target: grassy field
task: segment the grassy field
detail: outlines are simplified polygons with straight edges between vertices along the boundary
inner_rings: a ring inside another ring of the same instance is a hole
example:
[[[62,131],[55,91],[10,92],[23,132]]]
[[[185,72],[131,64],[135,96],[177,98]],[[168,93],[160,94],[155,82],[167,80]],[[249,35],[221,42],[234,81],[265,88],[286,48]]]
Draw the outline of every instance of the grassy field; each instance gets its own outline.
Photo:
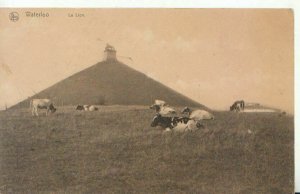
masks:
[[[149,127],[154,113],[146,107],[138,106],[102,106],[98,112],[76,112],[69,107],[59,107],[57,113],[48,117],[32,117],[28,109],[1,111],[0,117],[0,193],[151,193],[195,193],[212,194],[223,193],[234,194],[238,193],[277,194],[284,194],[293,193],[294,181],[294,131],[293,124],[294,120],[292,116],[280,116],[275,113],[247,113],[215,112],[215,120],[205,122],[206,128],[193,132],[178,133],[172,132],[164,132],[160,129]]]

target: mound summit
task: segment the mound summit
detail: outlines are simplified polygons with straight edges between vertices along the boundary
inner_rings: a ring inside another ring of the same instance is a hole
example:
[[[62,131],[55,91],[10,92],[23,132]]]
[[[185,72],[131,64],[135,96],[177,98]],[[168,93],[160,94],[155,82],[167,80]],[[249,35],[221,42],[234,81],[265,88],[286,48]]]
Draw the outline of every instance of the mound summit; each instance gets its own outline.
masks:
[[[49,98],[53,100],[56,105],[96,104],[97,105],[150,105],[156,99],[166,100],[171,106],[190,106],[202,108],[206,108],[204,105],[200,104],[177,92],[150,78],[144,74],[133,69],[116,59],[116,51],[113,46],[107,45],[104,52],[104,60],[69,77],[40,92],[37,94],[13,106],[14,107],[29,107],[29,101],[33,98]]]

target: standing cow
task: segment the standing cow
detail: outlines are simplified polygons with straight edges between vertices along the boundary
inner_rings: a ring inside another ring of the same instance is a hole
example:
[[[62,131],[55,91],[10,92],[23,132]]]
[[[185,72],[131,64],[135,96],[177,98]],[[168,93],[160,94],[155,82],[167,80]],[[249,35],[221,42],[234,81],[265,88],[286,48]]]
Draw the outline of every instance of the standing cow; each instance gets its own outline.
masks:
[[[244,110],[245,106],[245,102],[242,100],[238,101],[235,101],[231,107],[230,105],[230,111],[232,111],[239,112]]]
[[[32,113],[33,116],[39,116],[38,111],[38,109],[46,109],[46,115],[47,117],[49,112],[53,113],[57,110],[56,109],[53,105],[53,102],[49,99],[32,99],[30,102],[30,106]]]

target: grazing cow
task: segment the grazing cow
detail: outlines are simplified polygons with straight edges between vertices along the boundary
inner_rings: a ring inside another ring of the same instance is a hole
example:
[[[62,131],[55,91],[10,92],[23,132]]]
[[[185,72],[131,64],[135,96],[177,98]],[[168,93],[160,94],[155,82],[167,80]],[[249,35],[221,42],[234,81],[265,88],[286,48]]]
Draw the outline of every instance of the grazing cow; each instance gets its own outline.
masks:
[[[245,106],[245,102],[242,100],[238,101],[235,101],[231,107],[230,105],[230,111],[235,111],[236,112],[243,111]]]
[[[150,109],[154,109],[156,112],[157,113],[162,115],[175,114],[176,112],[173,108],[166,106],[161,106],[156,104],[152,104],[154,105],[150,106]]]
[[[35,116],[33,115],[39,116],[38,113],[38,109],[44,109],[48,110],[46,112],[46,116],[48,116],[49,110],[52,114],[53,113],[57,110],[56,109],[53,105],[53,102],[49,99],[32,99],[30,102],[30,107],[32,110],[32,115]]]

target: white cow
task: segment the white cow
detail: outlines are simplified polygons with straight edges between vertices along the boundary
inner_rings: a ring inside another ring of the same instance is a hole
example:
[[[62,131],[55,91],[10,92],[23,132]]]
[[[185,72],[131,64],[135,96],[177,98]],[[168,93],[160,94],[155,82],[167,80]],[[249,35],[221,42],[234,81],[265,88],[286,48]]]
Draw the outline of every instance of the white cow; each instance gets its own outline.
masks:
[[[88,111],[97,111],[99,109],[93,105],[91,105],[88,107]]]
[[[169,106],[168,106],[166,102],[162,100],[155,100],[153,105],[150,106],[150,109],[154,109],[156,112],[157,113],[163,115],[174,114],[176,113],[175,109]]]
[[[90,105],[83,105],[84,110],[87,111],[89,110]]]
[[[53,102],[49,99],[32,99],[30,102],[30,107],[32,111],[32,115],[34,116],[36,116],[34,115],[39,116],[38,113],[38,109],[44,109],[48,110],[46,112],[46,116],[48,116],[49,110],[52,114],[53,113],[57,110],[56,109],[53,105]]]
[[[155,105],[164,106],[168,104],[164,101],[162,100],[155,100],[154,103]]]
[[[202,120],[210,120],[214,119],[214,116],[210,113],[204,110],[199,109],[192,111],[190,108],[186,107],[182,110],[182,113],[188,113],[189,117],[193,122],[190,122],[188,125],[188,129],[191,130],[195,128],[199,128],[204,127],[201,123]]]
[[[214,116],[210,113],[204,110],[199,109],[192,111],[190,108],[186,107],[182,110],[182,113],[188,113],[190,119],[197,121],[205,120],[209,120],[214,119]]]
[[[200,129],[204,127],[199,121],[193,120],[191,119],[190,121],[189,119],[187,123],[183,122],[181,122],[177,123],[177,124],[172,130],[176,132],[182,132],[191,131],[195,131]]]
[[[175,114],[176,113],[175,109],[172,108],[168,106],[161,106],[156,104],[152,104],[154,105],[150,106],[150,109],[154,109],[156,112],[157,113],[161,115]]]

